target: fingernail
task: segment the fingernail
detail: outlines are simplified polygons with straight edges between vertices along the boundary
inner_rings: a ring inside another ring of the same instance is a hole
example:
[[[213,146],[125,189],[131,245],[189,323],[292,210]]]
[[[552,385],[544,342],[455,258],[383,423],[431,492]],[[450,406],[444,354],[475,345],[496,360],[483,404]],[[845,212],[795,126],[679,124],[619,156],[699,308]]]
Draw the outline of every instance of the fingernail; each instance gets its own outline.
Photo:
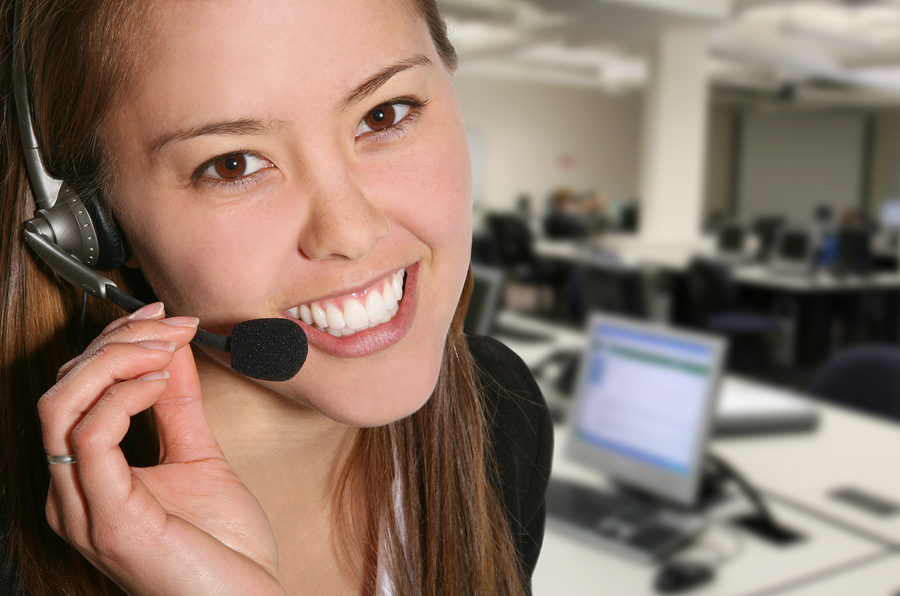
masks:
[[[149,304],[142,307],[127,317],[130,320],[148,320],[162,315],[164,310],[164,306],[162,302],[158,302]]]
[[[137,342],[137,345],[150,349],[172,352],[174,352],[176,347],[176,342],[169,342],[154,340],[148,340],[146,341]]]
[[[169,370],[161,370],[147,373],[138,377],[137,376],[137,380],[146,381],[153,381],[157,380],[168,379],[170,375]]]
[[[196,327],[199,323],[199,319],[196,317],[191,317],[183,316],[181,317],[174,317],[163,319],[162,322],[168,325],[178,327]]]

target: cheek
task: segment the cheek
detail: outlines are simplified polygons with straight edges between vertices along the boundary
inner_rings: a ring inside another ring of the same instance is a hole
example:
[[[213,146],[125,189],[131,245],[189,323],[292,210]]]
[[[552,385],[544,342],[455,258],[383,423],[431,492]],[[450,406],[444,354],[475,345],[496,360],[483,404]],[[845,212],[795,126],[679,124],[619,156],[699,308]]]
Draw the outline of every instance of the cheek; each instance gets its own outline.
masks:
[[[259,283],[262,266],[275,266],[276,256],[264,254],[281,244],[277,242],[257,242],[258,237],[273,240],[274,235],[285,228],[283,217],[280,226],[274,226],[266,208],[254,209],[254,217],[242,217],[223,211],[198,212],[184,201],[168,201],[161,196],[154,197],[152,210],[139,210],[132,217],[141,224],[128,226],[127,234],[143,273],[159,298],[165,302],[169,311],[202,317],[205,325],[214,326],[219,322],[238,320],[252,306],[258,307],[264,284]]]
[[[382,176],[377,170],[369,174],[370,183],[380,188],[377,194],[381,197],[389,216],[411,231],[434,251],[452,250],[470,253],[472,209],[471,173],[467,145],[463,134],[457,134],[448,138],[430,139],[419,144],[402,159],[381,171],[390,173]]]

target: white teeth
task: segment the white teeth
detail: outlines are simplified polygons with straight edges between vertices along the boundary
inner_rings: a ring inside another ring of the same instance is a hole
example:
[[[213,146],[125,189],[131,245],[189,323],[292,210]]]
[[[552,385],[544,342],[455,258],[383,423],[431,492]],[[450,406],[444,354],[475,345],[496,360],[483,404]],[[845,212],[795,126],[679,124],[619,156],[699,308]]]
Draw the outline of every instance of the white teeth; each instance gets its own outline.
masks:
[[[327,318],[324,310],[315,302],[310,308],[312,315],[314,323],[318,328],[325,329],[328,325]]]
[[[374,289],[368,293],[365,305],[365,310],[369,321],[380,321],[388,311],[381,293]]]
[[[399,310],[399,302],[402,298],[405,270],[400,270],[366,291],[365,303],[354,297],[347,297],[343,302],[342,310],[334,302],[326,301],[322,303],[315,302],[288,309],[290,314],[308,325],[312,325],[337,337],[346,337],[360,331],[388,322],[394,318]]]
[[[329,304],[325,309],[328,326],[337,330],[343,329],[346,325],[343,314],[336,306]]]
[[[359,330],[367,328],[371,317],[367,316],[367,310],[358,299],[351,298],[344,304],[344,320],[347,326],[354,330]]]
[[[385,284],[383,295],[385,306],[388,311],[397,306],[398,302],[396,295],[393,289],[392,284]]]
[[[402,270],[396,273],[392,278],[392,288],[396,297],[398,301],[402,299],[403,291],[403,275],[406,271]]]

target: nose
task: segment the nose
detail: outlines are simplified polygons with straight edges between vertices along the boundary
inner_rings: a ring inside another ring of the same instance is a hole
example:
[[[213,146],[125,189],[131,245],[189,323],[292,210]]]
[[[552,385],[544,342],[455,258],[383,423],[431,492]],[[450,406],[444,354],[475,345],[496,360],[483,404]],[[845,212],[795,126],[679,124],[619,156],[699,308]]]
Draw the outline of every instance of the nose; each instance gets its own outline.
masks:
[[[312,261],[330,258],[358,259],[365,255],[377,241],[387,236],[390,230],[390,224],[386,216],[368,196],[364,189],[357,183],[349,167],[320,169],[319,174],[310,183],[304,193],[308,206],[308,219],[299,240],[299,250]]]

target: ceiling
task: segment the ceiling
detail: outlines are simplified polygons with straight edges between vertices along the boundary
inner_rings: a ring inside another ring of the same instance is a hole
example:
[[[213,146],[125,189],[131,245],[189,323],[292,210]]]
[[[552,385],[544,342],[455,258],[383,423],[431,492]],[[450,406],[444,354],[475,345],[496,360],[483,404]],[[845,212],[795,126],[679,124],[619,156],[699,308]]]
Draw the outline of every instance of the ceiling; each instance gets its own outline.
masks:
[[[900,106],[900,0],[439,0],[460,58],[460,73],[598,89],[611,93],[623,93],[643,88],[648,76],[648,58],[660,33],[670,28],[699,27],[709,31],[709,77],[720,96],[766,98],[816,104]]]

